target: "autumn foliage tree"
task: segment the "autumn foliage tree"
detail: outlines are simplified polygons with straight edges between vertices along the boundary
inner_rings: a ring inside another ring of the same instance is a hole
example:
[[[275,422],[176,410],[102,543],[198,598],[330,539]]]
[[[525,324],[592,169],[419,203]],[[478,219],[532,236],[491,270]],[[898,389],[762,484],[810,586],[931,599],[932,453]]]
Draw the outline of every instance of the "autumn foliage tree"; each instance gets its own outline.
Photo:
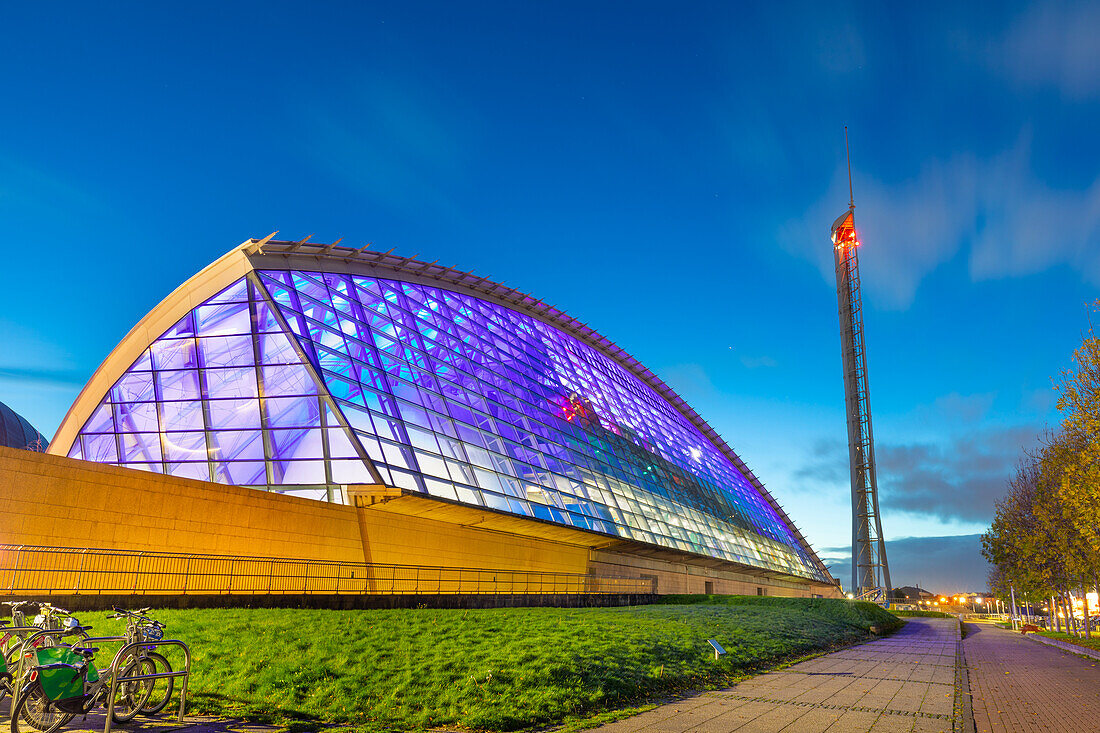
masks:
[[[1047,436],[1039,450],[1025,455],[1008,487],[1007,495],[996,504],[994,522],[982,538],[983,555],[994,567],[989,579],[1001,595],[1011,583],[1017,591],[1051,599],[1070,619],[1069,594],[1079,595],[1097,588],[1100,577],[1100,339],[1090,326],[1073,357],[1073,367],[1061,374],[1056,386],[1062,421],[1059,432]]]

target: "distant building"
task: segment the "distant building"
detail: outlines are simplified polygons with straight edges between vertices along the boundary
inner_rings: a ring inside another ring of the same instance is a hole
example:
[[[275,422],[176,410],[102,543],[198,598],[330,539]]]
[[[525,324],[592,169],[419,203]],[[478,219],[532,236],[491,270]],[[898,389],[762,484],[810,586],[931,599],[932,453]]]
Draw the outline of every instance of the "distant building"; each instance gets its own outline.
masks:
[[[893,590],[892,598],[903,599],[916,602],[933,600],[936,597],[934,593],[918,587],[910,586],[903,586]]]
[[[0,401],[0,446],[29,450],[37,452],[46,452],[49,441],[32,426],[29,422],[6,405]]]

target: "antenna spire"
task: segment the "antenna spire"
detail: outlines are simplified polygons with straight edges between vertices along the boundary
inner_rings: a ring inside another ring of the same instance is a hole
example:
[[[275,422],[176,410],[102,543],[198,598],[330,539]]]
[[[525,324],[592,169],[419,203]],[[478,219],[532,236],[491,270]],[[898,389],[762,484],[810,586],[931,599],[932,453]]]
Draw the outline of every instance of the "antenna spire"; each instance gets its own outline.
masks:
[[[852,186],[852,181],[849,144],[848,137],[848,130],[847,126],[844,126],[845,135],[846,153],[848,168],[849,185],[850,195],[850,210],[854,210],[854,198]]]

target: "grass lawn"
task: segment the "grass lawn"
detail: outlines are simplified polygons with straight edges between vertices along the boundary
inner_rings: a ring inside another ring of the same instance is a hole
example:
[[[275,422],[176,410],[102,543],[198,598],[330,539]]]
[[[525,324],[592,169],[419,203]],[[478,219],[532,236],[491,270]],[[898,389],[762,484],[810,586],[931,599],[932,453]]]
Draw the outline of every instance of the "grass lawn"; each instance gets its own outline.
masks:
[[[431,609],[345,611],[277,609],[164,610],[151,614],[168,624],[166,637],[187,641],[194,653],[189,710],[198,713],[243,717],[253,721],[347,723],[364,730],[409,729],[449,726],[505,731],[605,714],[679,692],[727,683],[750,672],[823,649],[864,639],[872,625],[887,631],[902,623],[875,605],[841,600],[703,596],[675,598],[659,605],[618,608],[561,609],[547,608],[467,610]],[[79,614],[96,634],[120,633],[122,623],[105,619],[104,613]],[[715,662],[709,639],[717,639],[729,653]]]
[[[1064,633],[1048,631],[1037,632],[1043,636],[1100,651],[1100,632],[1093,632],[1091,636],[1087,639]]]

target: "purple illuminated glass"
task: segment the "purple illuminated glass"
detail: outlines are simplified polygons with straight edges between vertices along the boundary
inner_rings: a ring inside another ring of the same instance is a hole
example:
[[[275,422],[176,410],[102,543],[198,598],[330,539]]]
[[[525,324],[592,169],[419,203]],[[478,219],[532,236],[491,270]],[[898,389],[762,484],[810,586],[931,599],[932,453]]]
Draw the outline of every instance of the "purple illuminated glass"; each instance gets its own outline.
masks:
[[[267,295],[242,278],[182,317],[147,349],[117,382],[89,420],[69,452],[70,456],[204,480],[280,489],[284,481],[327,487],[333,482],[325,468],[328,460],[358,461],[361,471],[341,465],[341,475],[376,481],[360,458],[351,434],[331,411],[323,415],[317,384],[267,300]],[[325,320],[335,323],[318,303],[313,310]],[[353,376],[348,384],[349,393],[360,390]]]
[[[93,412],[68,454],[192,478],[329,496],[339,484],[377,482],[375,471],[390,485],[516,514],[800,575],[824,578],[783,521],[735,465],[670,404],[616,361],[542,321],[476,297],[418,284],[343,274],[269,271],[238,280],[185,315],[142,353]]]
[[[316,365],[325,385],[369,451],[398,485],[443,496],[459,486],[464,497],[482,495],[487,506],[749,563],[810,575],[819,573],[785,524],[737,468],[663,398],[611,359],[541,321],[477,298],[421,285],[330,273],[264,272],[262,280]],[[679,505],[696,512],[675,522],[669,521]],[[382,437],[378,447],[366,446],[370,434]],[[412,482],[407,471],[426,477]]]

